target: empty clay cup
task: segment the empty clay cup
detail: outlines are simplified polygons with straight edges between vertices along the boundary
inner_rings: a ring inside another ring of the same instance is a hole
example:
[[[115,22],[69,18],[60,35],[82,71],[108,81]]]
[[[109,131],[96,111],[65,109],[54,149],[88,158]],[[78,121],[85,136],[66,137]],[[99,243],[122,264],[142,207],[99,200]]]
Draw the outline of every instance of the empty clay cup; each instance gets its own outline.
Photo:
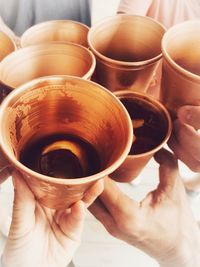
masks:
[[[87,40],[87,35],[89,30],[88,26],[82,23],[76,21],[70,20],[50,20],[52,21],[48,21],[37,24],[29,28],[22,34],[21,39],[21,47],[24,47],[37,44],[53,42],[70,42],[82,45],[86,47],[88,47]]]
[[[86,48],[82,46],[76,44],[70,43],[62,44],[54,43],[49,44],[44,44],[31,46],[19,49],[6,57],[1,63],[0,68],[0,100],[2,101],[6,95],[12,91],[15,88],[30,80],[44,76],[59,75],[68,75],[80,77],[85,79],[89,79],[93,73],[95,68],[96,62],[94,55]]]
[[[124,14],[120,14],[107,18],[91,27],[88,34],[88,43],[90,48],[96,57],[97,63],[93,79],[110,90],[113,91],[130,89],[136,91],[147,91],[156,67],[162,57],[161,46],[161,42],[165,29],[163,26],[156,21],[148,17]]]
[[[163,63],[161,85],[160,100],[167,108],[170,112],[173,118],[175,118],[178,108],[184,105],[200,105],[200,48],[200,20],[191,20],[176,25],[170,28],[165,34],[162,41]]]

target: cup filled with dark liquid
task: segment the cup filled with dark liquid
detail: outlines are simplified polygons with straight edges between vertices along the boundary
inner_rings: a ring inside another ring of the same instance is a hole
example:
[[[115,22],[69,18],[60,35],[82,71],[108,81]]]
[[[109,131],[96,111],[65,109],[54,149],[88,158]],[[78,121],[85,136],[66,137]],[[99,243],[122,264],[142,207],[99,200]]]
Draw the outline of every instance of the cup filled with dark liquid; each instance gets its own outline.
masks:
[[[7,166],[11,164],[20,171],[39,202],[48,207],[56,209],[69,207],[73,203],[81,199],[84,195],[84,193],[93,183],[109,174],[119,167],[125,159],[131,147],[133,135],[131,121],[127,111],[119,100],[111,92],[99,85],[93,82],[79,78],[70,76],[48,76],[31,81],[15,89],[5,98],[0,108],[0,144],[4,157],[8,161]],[[6,167],[5,161],[1,168]]]
[[[191,20],[183,22],[172,27],[164,34],[161,47],[162,47],[163,58],[162,73],[161,85],[160,98],[161,102],[165,105],[170,112],[173,118],[176,118],[177,111],[181,106],[186,105],[200,105],[200,48],[200,20]]]
[[[144,167],[156,152],[164,146],[168,140],[171,134],[172,128],[172,124],[170,116],[168,112],[164,106],[157,100],[150,96],[144,93],[139,92],[127,91],[119,91],[115,93],[127,110],[131,118],[132,122],[132,126],[134,134],[133,142],[129,153],[126,159],[118,169],[109,175],[113,179],[119,182],[129,182],[135,179],[140,173]]]

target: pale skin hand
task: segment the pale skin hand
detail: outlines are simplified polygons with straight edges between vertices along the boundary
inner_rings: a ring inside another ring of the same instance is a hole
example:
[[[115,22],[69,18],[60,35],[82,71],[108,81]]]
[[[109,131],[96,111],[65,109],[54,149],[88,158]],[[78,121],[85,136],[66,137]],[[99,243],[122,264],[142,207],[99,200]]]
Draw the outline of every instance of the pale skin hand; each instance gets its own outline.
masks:
[[[160,177],[160,184],[156,190],[148,194],[144,200],[139,203],[131,199],[119,190],[116,184],[108,178],[105,179],[105,190],[90,208],[90,210],[98,220],[100,220],[111,235],[137,247],[156,259],[162,267],[198,267],[200,263],[200,231],[194,219],[187,200],[184,187],[178,172],[177,161],[169,152],[163,150],[157,154],[156,159],[160,165],[159,173]]]
[[[3,254],[2,261],[4,267],[37,267],[66,267],[71,260],[80,243],[83,226],[84,222],[86,206],[90,205],[103,190],[103,180],[99,181],[88,190],[85,195],[83,200],[76,203],[70,209],[61,211],[55,211],[44,207],[35,200],[34,196],[19,173],[15,171],[13,174],[15,193],[13,209],[13,216],[9,234],[5,249]]]
[[[195,172],[200,172],[200,133],[196,130],[200,129],[200,106],[184,106],[179,109],[177,114],[178,118],[174,123],[173,128],[173,133],[171,138],[169,142],[169,146],[180,160],[186,164],[189,168]]]

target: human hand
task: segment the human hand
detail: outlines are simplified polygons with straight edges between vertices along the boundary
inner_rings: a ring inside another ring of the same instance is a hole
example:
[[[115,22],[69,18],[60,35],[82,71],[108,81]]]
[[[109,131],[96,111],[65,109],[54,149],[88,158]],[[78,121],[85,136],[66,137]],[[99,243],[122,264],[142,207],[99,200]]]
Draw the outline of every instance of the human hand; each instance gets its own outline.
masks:
[[[200,172],[200,133],[196,130],[200,130],[200,106],[190,106],[186,105],[181,107],[178,111],[177,115],[178,119],[174,121],[173,128],[173,133],[168,143],[169,147],[173,150],[174,154],[183,162],[194,172]]]
[[[57,211],[44,207],[35,200],[34,196],[23,179],[22,175],[15,171],[13,174],[13,181],[15,189],[12,222],[8,238],[2,258],[3,267],[12,267],[16,266],[23,267],[66,267],[71,260],[80,243],[85,214],[85,206],[89,206],[103,190],[103,180],[99,181],[88,190],[82,200],[72,205],[70,209]]]
[[[103,192],[90,208],[90,210],[98,220],[102,222],[105,227],[110,234],[132,245],[137,247],[156,259],[162,267],[199,267],[200,257],[199,253],[200,249],[200,232],[191,212],[186,196],[184,187],[178,172],[177,162],[173,155],[165,150],[161,150],[155,157],[160,165],[159,173],[160,177],[160,182],[157,189],[146,196],[140,203],[136,202],[121,192],[115,183],[107,177],[105,181],[105,188]]]

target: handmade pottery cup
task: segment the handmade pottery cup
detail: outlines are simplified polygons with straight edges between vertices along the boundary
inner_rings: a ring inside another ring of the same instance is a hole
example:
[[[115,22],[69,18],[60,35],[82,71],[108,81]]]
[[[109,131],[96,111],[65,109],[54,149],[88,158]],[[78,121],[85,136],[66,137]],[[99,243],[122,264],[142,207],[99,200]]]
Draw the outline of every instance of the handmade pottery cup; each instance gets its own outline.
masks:
[[[82,46],[76,44],[70,43],[62,44],[54,43],[44,44],[31,46],[19,49],[6,57],[1,63],[0,68],[0,101],[2,101],[5,97],[8,94],[15,88],[30,80],[44,76],[57,75],[68,75],[80,77],[85,79],[89,79],[93,73],[95,68],[96,62],[94,55],[86,48]]]
[[[158,101],[144,93],[140,92],[135,92],[126,90],[116,92],[115,94],[123,104],[127,110],[131,118],[133,127],[134,134],[133,143],[130,151],[126,159],[118,169],[109,175],[113,179],[119,182],[130,182],[137,177],[148,162],[158,150],[162,148],[167,142],[171,134],[172,128],[172,124],[170,116],[166,108]]]
[[[1,160],[1,168],[0,179],[5,174],[4,170],[13,166],[22,173],[25,180],[39,202],[48,207],[55,209],[65,209],[75,202],[83,198],[85,191],[94,183],[98,180],[108,175],[120,166],[128,154],[131,147],[133,138],[131,121],[128,113],[120,101],[109,91],[96,83],[76,77],[64,76],[48,76],[28,82],[14,90],[5,98],[0,107],[0,146],[2,151]]]
[[[87,40],[87,35],[89,30],[88,26],[82,23],[76,21],[70,20],[50,20],[52,21],[48,21],[37,24],[29,28],[22,34],[21,39],[21,47],[24,47],[37,44],[53,42],[70,42],[82,45],[86,47],[88,47]]]
[[[163,63],[162,72],[161,86],[160,97],[161,102],[165,105],[170,112],[173,118],[176,118],[177,109],[184,105],[200,105],[200,48],[200,20],[191,20],[176,25],[170,28],[164,35],[162,42]]]
[[[161,40],[166,29],[156,21],[148,17],[124,14],[119,14],[108,18],[92,26],[89,31],[88,36],[88,43],[91,50],[96,57],[97,63],[93,79],[100,84],[112,91],[127,89],[139,91],[147,91],[148,88],[152,79],[153,74],[162,57],[161,46]]]

